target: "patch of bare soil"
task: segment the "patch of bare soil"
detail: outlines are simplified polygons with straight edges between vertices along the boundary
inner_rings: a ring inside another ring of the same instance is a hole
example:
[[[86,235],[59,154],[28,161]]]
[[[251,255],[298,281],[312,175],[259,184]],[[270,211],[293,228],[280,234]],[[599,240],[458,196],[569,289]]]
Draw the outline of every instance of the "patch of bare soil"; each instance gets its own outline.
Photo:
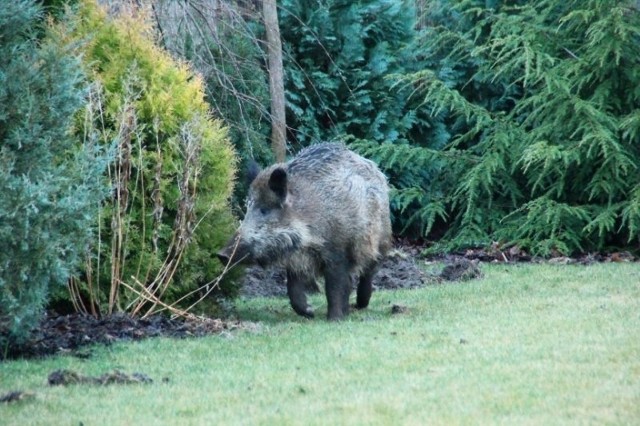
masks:
[[[379,269],[375,275],[373,281],[374,290],[379,290],[386,289],[390,290],[399,289],[409,289],[418,288],[428,284],[433,284],[435,281],[433,277],[427,275],[423,270],[418,267],[416,257],[408,251],[397,249],[391,252],[380,264]]]
[[[563,255],[557,252],[552,252],[550,256],[546,258],[537,257],[530,254],[516,246],[503,246],[497,243],[495,243],[486,248],[469,249],[460,253],[444,255],[435,257],[437,259],[447,261],[454,259],[464,258],[470,260],[478,260],[483,262],[500,263],[511,263],[526,262],[541,263],[564,264],[577,264],[586,265],[596,263],[604,263],[633,262],[639,260],[635,255],[627,251],[613,251],[605,253],[582,253],[571,257]]]
[[[86,358],[91,356],[91,352],[86,347],[92,344],[104,344],[108,345],[120,341],[131,341],[160,336],[179,338],[195,337],[219,333],[246,326],[238,321],[225,321],[218,319],[173,319],[160,315],[156,315],[147,319],[135,318],[119,313],[97,319],[91,316],[78,314],[64,315],[58,315],[54,313],[48,313],[42,320],[39,327],[32,334],[29,340],[17,347],[11,347],[6,355],[7,358],[25,358],[38,357],[55,354],[71,354],[80,358]]]

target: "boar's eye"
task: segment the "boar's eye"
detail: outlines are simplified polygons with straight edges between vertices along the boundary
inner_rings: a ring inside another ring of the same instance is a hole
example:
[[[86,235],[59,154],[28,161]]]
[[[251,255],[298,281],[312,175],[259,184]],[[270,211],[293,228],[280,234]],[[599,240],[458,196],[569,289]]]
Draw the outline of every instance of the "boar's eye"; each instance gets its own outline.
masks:
[[[269,214],[270,210],[266,208],[262,207],[264,208],[260,208],[259,211],[262,216],[265,216]]]

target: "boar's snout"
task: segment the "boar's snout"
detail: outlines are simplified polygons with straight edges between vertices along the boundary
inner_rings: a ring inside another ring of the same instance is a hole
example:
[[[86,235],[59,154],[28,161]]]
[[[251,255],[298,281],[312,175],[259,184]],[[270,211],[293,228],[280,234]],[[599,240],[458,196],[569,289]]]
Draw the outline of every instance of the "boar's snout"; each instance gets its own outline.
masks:
[[[226,253],[226,251],[222,250],[224,251],[219,251],[216,255],[218,259],[219,259],[221,263],[225,264],[225,265],[229,263],[230,257],[228,253]]]
[[[239,237],[236,233],[231,239],[220,251],[216,253],[217,258],[224,264],[231,266],[237,263],[245,262],[248,260],[250,252],[249,251],[245,244],[243,244],[239,241]]]

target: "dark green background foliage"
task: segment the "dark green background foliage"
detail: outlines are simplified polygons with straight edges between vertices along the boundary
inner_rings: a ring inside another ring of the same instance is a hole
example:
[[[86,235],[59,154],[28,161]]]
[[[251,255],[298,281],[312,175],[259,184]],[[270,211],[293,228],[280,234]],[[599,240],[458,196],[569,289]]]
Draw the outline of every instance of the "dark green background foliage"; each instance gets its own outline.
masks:
[[[218,117],[222,118],[229,129],[229,137],[235,148],[239,158],[238,170],[246,170],[252,160],[265,165],[273,162],[273,155],[268,144],[264,143],[270,133],[270,125],[268,75],[264,65],[265,61],[258,42],[262,36],[263,28],[252,21],[242,22],[234,21],[220,27],[214,36],[209,32],[203,33],[210,38],[204,42],[205,50],[198,52],[198,45],[191,46],[194,51],[186,57],[193,62],[205,61],[202,67],[206,88],[206,99]],[[234,190],[233,204],[239,215],[243,209],[248,187],[244,179],[240,178]]]
[[[262,54],[257,43],[259,27],[250,23],[234,23],[234,26],[221,27],[214,38],[207,40],[209,55],[195,52],[193,56],[211,60],[209,71],[205,76],[207,100],[229,127],[231,140],[239,153],[246,153],[242,159],[256,159],[268,162],[272,160],[272,154],[264,142],[270,131],[268,75],[264,67]]]
[[[427,186],[414,185],[419,207],[416,218],[423,219],[426,235],[439,223],[447,232],[438,249],[485,245],[495,241],[516,245],[541,255],[608,249],[625,246],[637,250],[640,221],[640,112],[640,13],[636,1],[492,1],[434,1],[426,10],[426,26],[421,49],[431,62],[424,70],[402,76],[399,84],[415,88],[428,112],[443,120],[452,139],[440,150],[381,145],[365,151],[384,164],[396,158],[416,169],[436,159],[444,164],[437,178]]]
[[[266,142],[270,129],[268,76],[263,64],[261,53],[255,42],[257,29],[249,23],[241,28],[233,27],[223,29],[224,36],[214,40],[209,40],[211,56],[199,55],[204,58],[210,58],[214,67],[206,67],[211,71],[205,75],[206,89],[206,99],[229,128],[229,137],[239,155],[239,170],[246,170],[250,161],[256,161],[262,164],[269,164],[273,162],[273,155]],[[234,204],[240,214],[247,189],[244,179],[240,179],[234,193]]]
[[[74,114],[84,105],[86,86],[79,59],[70,54],[66,46],[41,28],[43,16],[34,1],[20,0],[5,3],[0,10],[0,186],[2,190],[0,208],[0,349],[11,341],[20,341],[37,322],[50,290],[65,283],[81,262],[91,238],[101,200],[106,194],[106,183],[101,179],[107,163],[105,156],[88,143],[82,146],[71,135]]]
[[[285,86],[287,105],[287,124],[290,128],[289,141],[296,149],[314,142],[342,137],[349,135],[364,140],[393,142],[405,140],[411,130],[422,124],[414,108],[407,102],[409,92],[391,89],[395,82],[387,78],[390,74],[414,71],[417,62],[415,46],[415,10],[412,2],[371,0],[365,1],[328,0],[324,1],[286,0],[280,2],[279,17],[284,52]]]

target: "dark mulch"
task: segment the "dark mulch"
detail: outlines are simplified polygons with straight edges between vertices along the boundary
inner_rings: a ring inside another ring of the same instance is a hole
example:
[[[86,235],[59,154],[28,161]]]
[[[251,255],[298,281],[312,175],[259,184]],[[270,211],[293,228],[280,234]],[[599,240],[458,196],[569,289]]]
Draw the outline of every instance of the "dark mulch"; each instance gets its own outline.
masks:
[[[450,281],[463,281],[469,279],[478,278],[482,276],[477,258],[471,260],[459,255],[452,255],[438,260],[446,265],[439,271],[435,273],[426,273],[417,263],[425,260],[418,258],[418,249],[395,249],[380,263],[380,267],[373,279],[374,290],[388,290],[420,288],[426,285],[432,285]],[[274,268],[264,269],[257,266],[247,268],[241,289],[241,296],[248,297],[285,297],[287,293],[285,273],[282,269]],[[318,289],[308,289],[313,291]]]
[[[32,334],[29,340],[20,346],[11,348],[7,354],[8,358],[26,358],[68,353],[81,358],[90,357],[91,351],[84,349],[90,344],[103,344],[107,345],[120,341],[131,341],[160,336],[179,338],[203,336],[211,334],[215,334],[245,326],[237,321],[225,321],[218,319],[200,319],[186,320],[181,318],[173,319],[160,315],[156,315],[147,319],[133,318],[125,314],[118,313],[98,319],[91,316],[79,314],[59,315],[48,313],[42,320],[39,327]]]

